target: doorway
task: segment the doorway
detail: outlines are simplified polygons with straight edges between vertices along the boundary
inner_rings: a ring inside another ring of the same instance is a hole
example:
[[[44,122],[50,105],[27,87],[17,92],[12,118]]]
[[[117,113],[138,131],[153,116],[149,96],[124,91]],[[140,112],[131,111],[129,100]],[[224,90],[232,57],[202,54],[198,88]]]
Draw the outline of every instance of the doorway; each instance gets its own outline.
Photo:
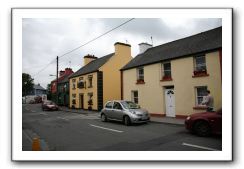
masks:
[[[175,117],[175,101],[174,88],[166,88],[165,91],[165,99],[166,115],[168,117]]]
[[[79,95],[79,100],[80,106],[78,106],[82,109],[84,109],[84,95],[82,94]]]

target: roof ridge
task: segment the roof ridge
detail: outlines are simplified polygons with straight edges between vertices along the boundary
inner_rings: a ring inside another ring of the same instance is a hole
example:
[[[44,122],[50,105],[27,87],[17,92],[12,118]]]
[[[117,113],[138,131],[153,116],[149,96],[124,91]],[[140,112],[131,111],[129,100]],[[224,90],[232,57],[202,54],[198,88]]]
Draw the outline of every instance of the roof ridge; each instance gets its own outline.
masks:
[[[208,32],[213,31],[213,30],[222,28],[222,26],[220,26],[206,31],[203,31],[199,33],[194,34],[190,36],[188,36],[178,39],[168,42],[165,43],[154,47],[149,48],[143,53],[146,53],[148,51],[156,48],[159,47],[170,44],[171,43],[175,43],[173,42],[179,41],[185,39],[192,38],[193,37],[204,33],[204,34]],[[137,56],[140,55],[139,53]]]

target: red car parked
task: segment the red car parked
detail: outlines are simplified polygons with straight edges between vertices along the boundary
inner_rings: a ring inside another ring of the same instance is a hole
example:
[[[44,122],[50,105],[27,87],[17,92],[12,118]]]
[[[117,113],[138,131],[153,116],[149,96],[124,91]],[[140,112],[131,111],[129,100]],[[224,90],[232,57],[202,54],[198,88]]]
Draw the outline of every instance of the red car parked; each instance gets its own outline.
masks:
[[[57,105],[53,102],[48,100],[44,101],[43,100],[42,106],[42,110],[58,110],[59,109]]]
[[[198,113],[193,114],[187,117],[185,121],[185,125],[186,129],[200,136],[207,136],[211,134],[222,134],[222,109],[220,109],[220,110],[212,112],[208,112]]]

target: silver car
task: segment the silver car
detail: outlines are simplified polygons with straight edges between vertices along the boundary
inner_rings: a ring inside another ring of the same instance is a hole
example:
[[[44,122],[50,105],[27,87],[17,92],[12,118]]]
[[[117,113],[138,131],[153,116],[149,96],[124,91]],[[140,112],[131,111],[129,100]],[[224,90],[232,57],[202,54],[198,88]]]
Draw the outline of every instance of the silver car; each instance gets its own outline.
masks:
[[[116,100],[112,101],[108,101],[105,105],[104,109],[101,110],[101,115],[100,113],[101,119],[104,123],[105,122],[109,120],[113,120],[120,121],[124,122],[125,125],[129,125],[132,123],[139,123],[146,122],[150,121],[150,117],[148,111],[144,109],[140,109],[140,106],[130,101]]]

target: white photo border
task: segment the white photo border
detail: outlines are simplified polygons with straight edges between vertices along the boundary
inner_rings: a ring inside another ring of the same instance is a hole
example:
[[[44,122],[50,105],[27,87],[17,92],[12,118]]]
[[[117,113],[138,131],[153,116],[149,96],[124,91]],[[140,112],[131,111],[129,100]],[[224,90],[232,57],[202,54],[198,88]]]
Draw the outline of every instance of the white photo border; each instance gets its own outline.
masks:
[[[12,160],[15,161],[232,161],[233,155],[232,113],[232,69],[232,8],[226,8],[210,9],[196,8],[187,9],[181,8],[176,9],[152,8],[148,9],[144,8],[130,8],[126,9],[120,8],[81,8],[57,9],[25,8],[12,8],[12,45],[11,51],[12,57]],[[158,18],[162,16],[166,18],[194,18],[217,18],[222,18],[222,92],[222,111],[223,117],[222,122],[223,126],[222,141],[222,151],[145,151],[63,151],[22,151],[22,85],[22,19],[25,18]]]

